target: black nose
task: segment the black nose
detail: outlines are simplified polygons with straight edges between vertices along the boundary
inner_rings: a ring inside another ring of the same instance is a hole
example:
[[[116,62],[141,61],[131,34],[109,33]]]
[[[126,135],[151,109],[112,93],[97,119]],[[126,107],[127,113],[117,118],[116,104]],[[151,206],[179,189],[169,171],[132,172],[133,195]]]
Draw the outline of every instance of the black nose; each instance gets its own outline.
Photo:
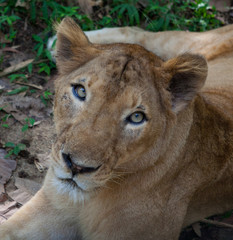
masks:
[[[67,166],[67,167],[71,169],[73,164],[72,165],[72,161],[71,158],[69,154],[62,153],[63,160],[64,160]]]
[[[99,169],[100,167],[99,165],[97,168],[91,167],[80,166],[76,164],[73,162],[71,157],[70,154],[62,153],[62,155],[63,159],[66,164],[66,165],[71,171],[73,176],[74,176],[80,173],[90,173],[95,171]]]

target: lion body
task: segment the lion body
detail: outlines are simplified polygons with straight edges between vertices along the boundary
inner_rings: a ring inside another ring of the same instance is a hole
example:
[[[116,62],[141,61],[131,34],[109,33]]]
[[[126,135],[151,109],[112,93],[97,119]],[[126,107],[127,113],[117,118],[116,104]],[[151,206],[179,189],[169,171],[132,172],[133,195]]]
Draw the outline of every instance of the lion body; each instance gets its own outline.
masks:
[[[141,239],[174,240],[178,239],[182,227],[208,216],[220,213],[233,208],[233,81],[232,72],[233,54],[230,46],[233,33],[233,25],[204,33],[168,32],[155,35],[136,29],[126,28],[122,29],[102,30],[102,36],[97,32],[87,34],[92,42],[108,43],[104,40],[119,42],[139,43],[168,61],[163,60],[140,46],[132,44],[90,44],[84,34],[70,19],[66,19],[58,26],[57,63],[59,74],[55,84],[56,94],[54,109],[57,137],[52,150],[52,162],[42,189],[24,206],[5,223],[0,228],[0,240],[27,239],[49,239],[56,240],[69,239],[98,240]],[[71,154],[73,164],[79,166],[75,169],[92,169],[90,173],[71,174],[70,165],[72,160],[62,157],[63,152]],[[85,101],[81,101],[72,94],[72,86],[84,86],[87,93]],[[134,111],[145,114],[146,120],[137,125],[127,120]],[[187,51],[205,55],[208,61],[209,72],[207,78],[207,63],[201,56],[182,53]],[[226,36],[222,42],[218,34]]]

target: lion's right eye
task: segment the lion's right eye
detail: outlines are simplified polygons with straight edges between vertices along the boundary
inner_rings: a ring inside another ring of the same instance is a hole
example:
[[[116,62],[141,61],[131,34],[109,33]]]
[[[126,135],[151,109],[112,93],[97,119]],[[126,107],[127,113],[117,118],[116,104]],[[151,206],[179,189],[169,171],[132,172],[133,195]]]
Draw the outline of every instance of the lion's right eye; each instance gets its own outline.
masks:
[[[129,123],[139,125],[137,124],[142,124],[143,122],[147,120],[146,115],[142,112],[135,112],[125,119],[129,122]]]
[[[77,97],[79,100],[84,101],[85,101],[86,97],[86,91],[84,86],[79,84],[77,85],[72,85],[72,91],[75,97]]]

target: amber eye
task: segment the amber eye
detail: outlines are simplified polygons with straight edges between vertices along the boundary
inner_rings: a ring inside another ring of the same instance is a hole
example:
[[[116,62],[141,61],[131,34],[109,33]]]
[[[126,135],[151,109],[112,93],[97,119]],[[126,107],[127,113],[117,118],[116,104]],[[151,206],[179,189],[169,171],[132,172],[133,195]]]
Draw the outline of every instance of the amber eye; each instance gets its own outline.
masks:
[[[72,87],[72,91],[75,97],[77,97],[79,100],[84,101],[86,98],[86,92],[85,87],[79,84],[77,85],[73,85]]]
[[[132,124],[140,124],[144,122],[146,119],[147,121],[145,114],[142,112],[134,112],[134,113],[130,115],[127,119],[128,122]]]

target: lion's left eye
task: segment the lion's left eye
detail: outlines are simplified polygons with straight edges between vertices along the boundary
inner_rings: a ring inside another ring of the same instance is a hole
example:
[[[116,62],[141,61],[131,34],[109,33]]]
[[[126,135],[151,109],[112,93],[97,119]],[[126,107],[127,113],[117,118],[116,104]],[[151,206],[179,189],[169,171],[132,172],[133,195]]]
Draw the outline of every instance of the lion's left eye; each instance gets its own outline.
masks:
[[[130,115],[127,119],[128,122],[132,124],[139,124],[143,123],[146,119],[146,117],[144,113],[142,112],[134,112],[134,113]]]
[[[85,101],[86,97],[86,91],[84,86],[79,84],[77,85],[73,85],[72,87],[72,91],[75,97],[77,97],[79,100],[84,101]]]

